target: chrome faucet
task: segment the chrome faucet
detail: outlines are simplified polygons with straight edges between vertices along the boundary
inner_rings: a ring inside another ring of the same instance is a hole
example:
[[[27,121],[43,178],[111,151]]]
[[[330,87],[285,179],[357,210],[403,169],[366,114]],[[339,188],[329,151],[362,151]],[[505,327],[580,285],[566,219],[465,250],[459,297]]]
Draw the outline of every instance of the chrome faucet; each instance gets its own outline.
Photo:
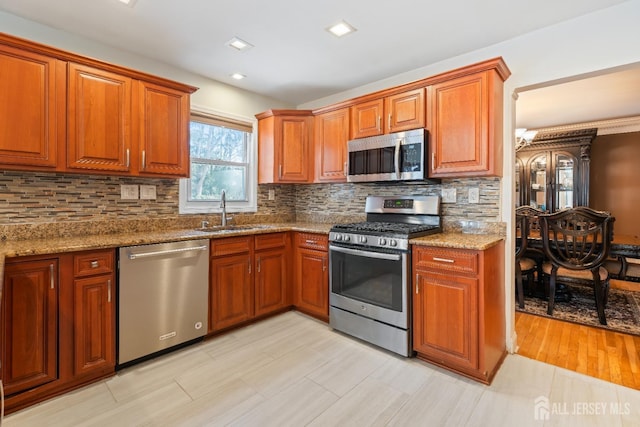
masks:
[[[226,226],[227,224],[226,202],[226,197],[225,190],[222,190],[221,194],[221,198],[220,207],[222,209],[221,216],[221,226]]]

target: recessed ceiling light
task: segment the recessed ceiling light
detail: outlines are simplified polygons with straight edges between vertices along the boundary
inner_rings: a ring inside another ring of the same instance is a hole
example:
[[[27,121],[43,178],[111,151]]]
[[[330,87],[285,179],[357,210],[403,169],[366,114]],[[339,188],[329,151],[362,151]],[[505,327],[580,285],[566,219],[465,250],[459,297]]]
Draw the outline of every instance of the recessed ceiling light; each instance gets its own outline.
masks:
[[[229,42],[228,40],[227,45],[231,47],[240,51],[245,51],[254,46],[251,44],[237,37],[233,37]]]
[[[247,77],[244,75],[240,73],[235,73],[231,75],[232,78],[236,80],[241,80]]]
[[[122,3],[130,7],[133,7],[137,1],[138,0],[118,0]]]
[[[345,21],[340,21],[340,22],[326,29],[328,31],[334,35],[338,37],[341,37],[350,33],[357,31],[357,29],[352,26]]]

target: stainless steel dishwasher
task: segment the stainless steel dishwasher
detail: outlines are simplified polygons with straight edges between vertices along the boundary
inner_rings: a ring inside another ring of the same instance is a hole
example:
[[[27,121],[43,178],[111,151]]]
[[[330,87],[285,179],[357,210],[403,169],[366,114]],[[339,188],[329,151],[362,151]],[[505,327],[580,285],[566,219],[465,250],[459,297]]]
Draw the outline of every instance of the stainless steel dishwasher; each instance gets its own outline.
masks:
[[[208,300],[209,241],[203,239],[178,242],[124,247],[119,249],[118,327],[117,367],[131,364],[149,356],[202,338],[207,333]]]

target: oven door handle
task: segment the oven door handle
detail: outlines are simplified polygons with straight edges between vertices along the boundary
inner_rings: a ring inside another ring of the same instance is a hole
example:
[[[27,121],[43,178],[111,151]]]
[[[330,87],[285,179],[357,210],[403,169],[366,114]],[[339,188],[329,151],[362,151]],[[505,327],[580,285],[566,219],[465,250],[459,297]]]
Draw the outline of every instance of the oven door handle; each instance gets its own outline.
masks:
[[[380,259],[397,261],[401,260],[401,254],[390,254],[386,253],[376,252],[367,251],[359,249],[353,249],[341,247],[330,245],[330,251],[340,252],[352,255]]]

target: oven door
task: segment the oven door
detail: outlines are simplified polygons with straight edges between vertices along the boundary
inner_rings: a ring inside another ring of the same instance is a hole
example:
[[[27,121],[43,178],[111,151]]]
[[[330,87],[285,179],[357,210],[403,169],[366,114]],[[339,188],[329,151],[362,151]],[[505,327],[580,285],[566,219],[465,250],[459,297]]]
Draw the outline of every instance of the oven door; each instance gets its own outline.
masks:
[[[409,253],[402,251],[396,251],[348,247],[330,244],[330,305],[372,319],[403,329],[408,329],[410,320],[407,300],[408,296],[408,271],[410,264]]]

